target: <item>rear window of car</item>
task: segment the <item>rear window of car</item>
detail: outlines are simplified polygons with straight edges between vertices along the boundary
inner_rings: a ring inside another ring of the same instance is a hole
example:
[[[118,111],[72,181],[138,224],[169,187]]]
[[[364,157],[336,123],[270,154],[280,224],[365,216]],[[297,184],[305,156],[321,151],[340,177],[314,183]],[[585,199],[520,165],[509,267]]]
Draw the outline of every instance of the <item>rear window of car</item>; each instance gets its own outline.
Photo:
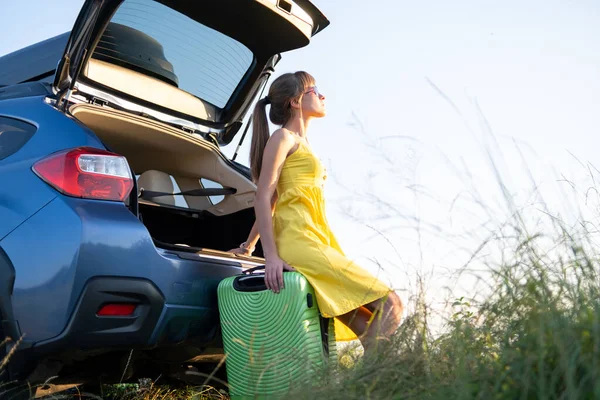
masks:
[[[162,80],[220,108],[226,105],[240,82],[254,61],[254,55],[248,48],[236,40],[197,22],[185,15],[157,2],[145,0],[125,0],[116,12],[95,50],[92,57],[130,68]]]
[[[13,154],[23,147],[36,131],[36,127],[28,123],[16,119],[5,117],[0,117],[0,160],[1,160]]]

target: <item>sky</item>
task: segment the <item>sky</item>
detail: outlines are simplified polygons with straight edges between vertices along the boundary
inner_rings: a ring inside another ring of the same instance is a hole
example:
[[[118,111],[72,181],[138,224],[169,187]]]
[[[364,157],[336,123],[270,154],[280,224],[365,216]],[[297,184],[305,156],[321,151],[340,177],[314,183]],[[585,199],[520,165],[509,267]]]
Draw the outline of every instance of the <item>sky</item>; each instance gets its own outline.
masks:
[[[495,233],[517,210],[523,212],[532,230],[549,231],[544,215],[550,214],[576,226],[582,218],[595,219],[598,204],[589,191],[597,178],[600,118],[600,2],[596,0],[460,0],[449,2],[442,0],[384,0],[370,3],[354,0],[314,0],[332,24],[313,38],[310,46],[284,54],[276,74],[305,69],[316,78],[319,91],[325,94],[328,117],[311,122],[308,139],[328,169],[327,204],[329,221],[346,253],[392,284],[406,301],[416,293],[418,275],[424,278],[431,304],[442,304],[445,299],[474,292],[474,276],[456,278],[455,273],[470,260],[475,270],[487,263],[476,252],[482,242]],[[0,41],[0,56],[70,29],[82,2],[75,0],[0,2],[0,13],[5,16]],[[502,249],[489,248],[483,256],[500,260]],[[245,141],[237,160],[247,163],[249,140]],[[231,156],[236,142],[223,150]]]

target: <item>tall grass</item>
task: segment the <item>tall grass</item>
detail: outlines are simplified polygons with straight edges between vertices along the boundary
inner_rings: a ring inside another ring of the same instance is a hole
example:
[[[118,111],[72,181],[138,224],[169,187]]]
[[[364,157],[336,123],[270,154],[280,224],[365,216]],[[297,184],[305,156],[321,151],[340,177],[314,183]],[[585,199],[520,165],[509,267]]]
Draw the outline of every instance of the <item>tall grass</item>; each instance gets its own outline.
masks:
[[[490,298],[473,311],[466,302],[457,302],[445,333],[435,339],[422,335],[418,328],[421,316],[417,314],[405,321],[392,344],[376,357],[358,360],[355,367],[339,372],[338,384],[316,389],[302,397],[326,396],[333,399],[352,398],[397,399],[403,398],[444,399],[448,398],[467,399],[587,399],[600,398],[600,307],[598,276],[594,262],[577,248],[572,248],[572,258],[557,262],[551,266],[541,257],[530,259],[536,253],[526,243],[522,253],[526,258],[496,271],[495,278],[498,288]]]

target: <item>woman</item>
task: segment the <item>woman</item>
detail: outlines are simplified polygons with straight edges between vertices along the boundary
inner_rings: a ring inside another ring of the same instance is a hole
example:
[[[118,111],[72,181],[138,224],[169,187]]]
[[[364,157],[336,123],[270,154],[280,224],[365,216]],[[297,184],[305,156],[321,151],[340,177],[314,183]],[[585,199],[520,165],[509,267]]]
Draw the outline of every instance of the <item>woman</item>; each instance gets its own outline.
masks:
[[[368,353],[380,340],[389,338],[398,327],[402,311],[402,304],[396,293],[368,272],[346,258],[327,223],[322,187],[326,177],[324,168],[311,149],[306,135],[311,119],[325,117],[324,96],[319,93],[312,76],[303,71],[281,75],[271,85],[268,96],[258,101],[253,114],[253,134],[250,159],[252,176],[257,186],[255,202],[256,221],[246,242],[231,252],[250,255],[260,236],[265,258],[265,285],[276,293],[283,289],[283,271],[297,271],[303,274],[315,289],[318,304],[323,317],[336,317],[336,336],[338,340],[350,340],[358,337]],[[266,115],[266,105],[270,105],[269,115],[271,122],[282,127],[270,135]]]

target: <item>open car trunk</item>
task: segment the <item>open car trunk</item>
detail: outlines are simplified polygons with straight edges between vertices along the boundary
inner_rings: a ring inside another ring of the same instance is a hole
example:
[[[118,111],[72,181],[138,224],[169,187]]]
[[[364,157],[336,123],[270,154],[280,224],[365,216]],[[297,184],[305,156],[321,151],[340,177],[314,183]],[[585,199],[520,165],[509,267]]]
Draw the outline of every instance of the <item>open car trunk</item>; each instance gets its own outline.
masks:
[[[126,157],[137,178],[137,190],[139,217],[149,231],[157,246],[165,249],[231,257],[239,257],[224,252],[237,246],[247,238],[255,219],[253,204],[256,187],[243,169],[225,158],[217,146],[192,133],[188,133],[161,122],[126,112],[91,104],[82,103],[70,106],[70,113],[94,132],[110,150]],[[187,192],[208,187],[221,187],[233,189],[235,193],[219,196],[172,195],[175,193]],[[144,191],[166,194],[158,197],[145,198]],[[254,255],[262,256],[262,250],[258,247]]]
[[[181,0],[86,0],[71,32],[53,82],[57,108],[69,113],[96,133],[109,150],[125,156],[137,177],[137,190],[130,199],[129,206],[145,225],[159,247],[208,253],[229,250],[245,240],[254,222],[253,202],[256,188],[248,171],[224,157],[218,146],[228,144],[240,130],[245,116],[267,82],[282,53],[308,45],[312,37],[329,25],[329,20],[308,0],[208,0],[201,3]],[[205,194],[208,188],[214,188],[220,196]],[[263,255],[260,247],[255,254]]]

